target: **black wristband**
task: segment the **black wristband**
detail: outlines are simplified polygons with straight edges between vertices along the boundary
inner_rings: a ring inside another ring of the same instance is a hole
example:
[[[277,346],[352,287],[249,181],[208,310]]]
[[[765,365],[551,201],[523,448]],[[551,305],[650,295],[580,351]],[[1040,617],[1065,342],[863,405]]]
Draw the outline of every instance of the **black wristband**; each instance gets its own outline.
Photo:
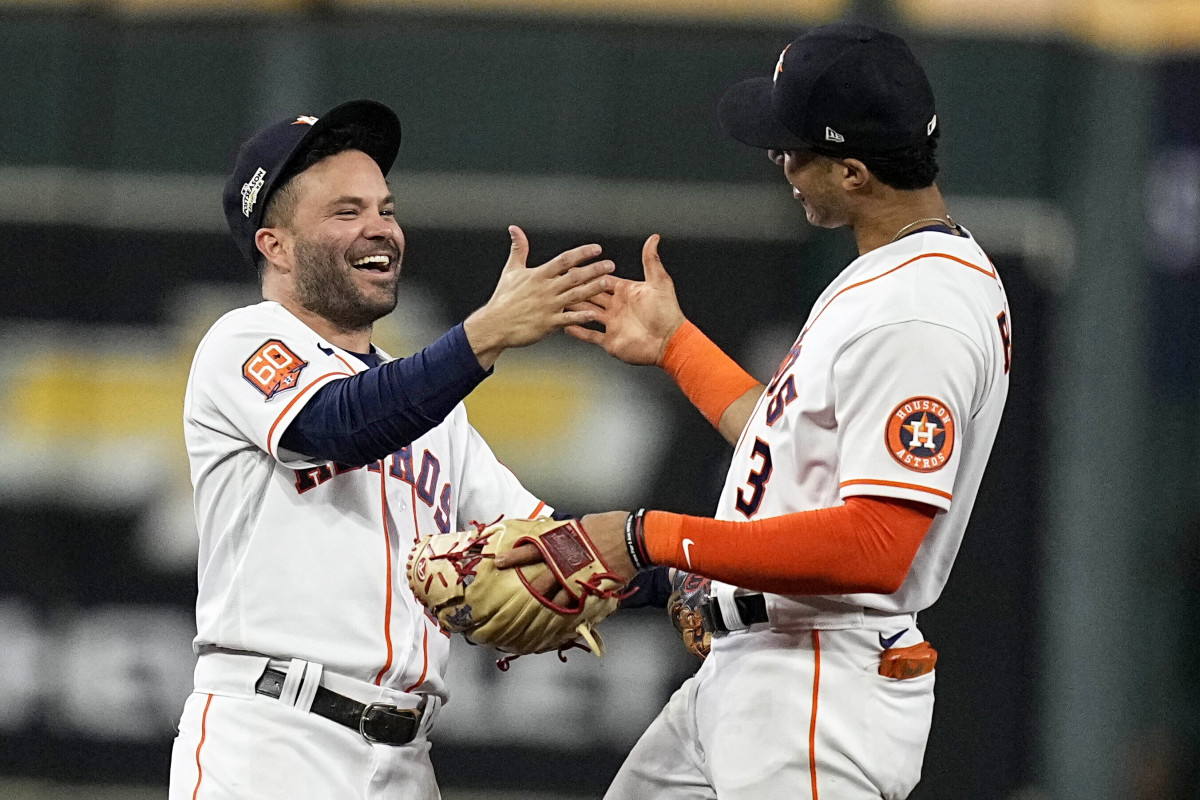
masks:
[[[639,572],[652,566],[645,547],[643,526],[646,509],[642,508],[628,516],[625,527],[625,540],[628,554],[633,565]]]

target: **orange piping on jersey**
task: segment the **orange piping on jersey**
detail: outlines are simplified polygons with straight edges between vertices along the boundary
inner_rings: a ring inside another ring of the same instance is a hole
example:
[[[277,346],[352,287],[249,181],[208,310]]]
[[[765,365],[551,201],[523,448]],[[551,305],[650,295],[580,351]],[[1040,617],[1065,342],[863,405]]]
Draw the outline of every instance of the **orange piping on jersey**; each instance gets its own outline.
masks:
[[[534,510],[529,516],[529,519],[535,519],[541,512],[546,506],[546,504],[544,501],[540,501],[538,505]]]
[[[284,408],[270,427],[267,439],[268,452],[273,458],[275,454],[271,449],[274,431],[281,421],[295,404],[299,400],[312,389],[320,384],[327,378],[334,376],[338,376],[351,377],[345,373],[331,372],[317,378],[298,393]]]
[[[420,540],[418,517],[417,512],[417,498],[414,485],[410,487],[411,489],[411,505],[413,518],[414,544]]]
[[[976,265],[951,255],[942,253],[926,253],[917,256],[881,274],[850,285],[837,292],[822,308],[805,329],[805,333],[813,327],[819,318],[839,296],[848,291],[879,279],[922,259],[929,258],[941,258],[951,260],[990,277],[996,280],[996,274]]]
[[[423,663],[422,673],[415,683],[405,689],[405,692],[411,692],[423,683],[427,675],[429,659],[427,646],[428,642],[428,625],[423,626],[423,639],[422,643]]]
[[[355,368],[338,354],[335,351],[334,356],[340,361],[341,361],[352,374],[356,374],[359,372]]]
[[[809,736],[809,757],[812,793],[813,800],[818,800],[817,771],[815,749],[818,703],[820,671],[820,639],[818,630],[812,630],[812,637],[814,652],[814,673],[811,716]]]
[[[206,737],[206,724],[207,714],[213,698],[213,694],[209,694],[205,706],[202,716],[201,735],[200,740],[197,746],[195,759],[198,773],[197,780],[193,794],[193,800],[196,800],[203,776],[202,769],[200,763],[200,753]]]
[[[944,498],[948,500],[952,500],[952,494],[936,489],[919,485],[885,480],[856,479],[840,482],[839,488],[855,485],[874,485],[901,488],[924,492]]]
[[[816,595],[866,593],[891,594],[902,586],[917,552],[939,509],[930,504],[911,500],[871,496],[848,497],[844,505],[748,521],[719,520],[652,511],[644,517],[645,546],[652,564],[671,566],[745,588],[786,595]]]
[[[386,644],[387,658],[385,663],[377,675],[374,684],[380,685],[383,676],[391,666],[393,655],[393,646],[390,634],[390,622],[392,603],[392,560],[390,544],[390,533],[387,521],[388,512],[386,498],[386,471],[380,468],[381,482],[381,500],[383,528],[387,563],[386,568],[386,590],[384,632]]]

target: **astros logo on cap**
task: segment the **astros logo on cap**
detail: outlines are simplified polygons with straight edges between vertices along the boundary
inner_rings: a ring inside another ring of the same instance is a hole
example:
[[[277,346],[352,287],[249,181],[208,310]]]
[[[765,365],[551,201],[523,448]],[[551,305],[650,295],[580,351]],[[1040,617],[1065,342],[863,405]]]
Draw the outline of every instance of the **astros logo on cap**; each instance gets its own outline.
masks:
[[[954,444],[955,426],[952,414],[943,402],[931,397],[914,397],[899,404],[889,417],[886,428],[885,442],[889,452],[896,461],[906,468],[923,473],[933,472],[944,466],[951,456]]]
[[[292,123],[293,125],[302,124],[313,125],[318,121],[318,117],[307,115],[302,115],[297,117],[296,121]]]

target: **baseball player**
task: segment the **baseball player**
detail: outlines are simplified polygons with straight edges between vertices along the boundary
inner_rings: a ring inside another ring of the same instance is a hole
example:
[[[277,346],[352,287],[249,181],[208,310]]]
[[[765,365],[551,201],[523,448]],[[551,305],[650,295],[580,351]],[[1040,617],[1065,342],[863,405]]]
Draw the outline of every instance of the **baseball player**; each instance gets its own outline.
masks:
[[[919,779],[933,705],[935,652],[917,627],[916,614],[938,599],[959,547],[1004,407],[1011,357],[1010,316],[997,270],[969,233],[951,220],[935,183],[937,124],[932,91],[921,67],[901,38],[861,25],[837,22],[797,38],[781,54],[772,75],[737,84],[722,100],[719,117],[733,139],[769,151],[813,225],[851,228],[861,254],[823,291],[772,379],[765,387],[746,374],[684,317],[652,236],[643,249],[645,282],[622,281],[587,303],[605,329],[569,328],[569,332],[629,363],[661,365],[735,450],[714,520],[645,510],[590,516],[583,521],[605,560],[624,576],[653,564],[688,571],[691,594],[712,641],[701,670],[678,690],[632,751],[609,789],[607,798],[892,800],[906,797]],[[527,549],[504,559],[502,566],[529,562],[536,557]]]
[[[438,798],[426,737],[447,692],[444,680],[449,638],[412,598],[404,573],[405,559],[418,536],[500,518],[524,518],[552,512],[500,464],[467,419],[461,400],[487,376],[502,350],[534,343],[559,328],[595,317],[594,312],[563,310],[606,287],[611,266],[595,244],[575,248],[536,268],[525,268],[529,244],[520,228],[511,228],[512,249],[491,300],[431,345],[408,359],[394,360],[371,343],[372,323],[395,308],[404,241],[385,176],[397,154],[402,133],[396,115],[377,102],[357,101],[338,106],[323,117],[298,116],[268,126],[243,145],[223,197],[232,238],[258,269],[264,302],[229,312],[213,325],[197,349],[186,390],[184,420],[200,540],[198,582],[195,690],[185,704],[172,757],[170,798]]]

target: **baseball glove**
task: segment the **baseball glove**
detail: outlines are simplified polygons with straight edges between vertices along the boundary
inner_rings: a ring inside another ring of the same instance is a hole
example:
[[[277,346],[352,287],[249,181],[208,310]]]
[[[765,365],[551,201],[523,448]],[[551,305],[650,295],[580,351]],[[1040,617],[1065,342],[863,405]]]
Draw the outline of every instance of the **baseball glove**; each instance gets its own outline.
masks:
[[[417,542],[408,558],[407,573],[414,596],[430,610],[444,630],[462,633],[469,643],[491,646],[514,656],[555,651],[564,662],[564,651],[576,646],[603,656],[603,642],[594,627],[617,608],[624,582],[604,563],[578,520],[561,521],[543,517],[532,520],[504,520],[485,527],[477,524],[474,529],[424,537]],[[541,553],[545,563],[501,570],[494,567],[495,556],[531,542]],[[561,591],[550,590],[550,598],[535,590],[534,582],[551,571]],[[505,670],[511,657],[497,662]]]
[[[703,617],[698,609],[701,602],[707,599],[711,580],[700,576],[677,570],[672,577],[673,591],[668,600],[667,611],[687,650],[702,660],[706,658],[711,649],[712,633],[706,629]]]

